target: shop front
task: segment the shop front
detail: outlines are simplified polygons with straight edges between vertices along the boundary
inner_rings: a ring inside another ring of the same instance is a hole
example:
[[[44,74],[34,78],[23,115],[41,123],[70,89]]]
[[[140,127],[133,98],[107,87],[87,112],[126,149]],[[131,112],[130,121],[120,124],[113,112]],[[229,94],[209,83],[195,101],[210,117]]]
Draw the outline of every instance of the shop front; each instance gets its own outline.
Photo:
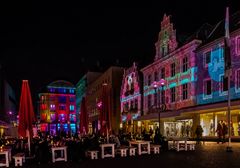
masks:
[[[220,111],[218,112],[212,112],[208,113],[200,114],[200,125],[202,126],[203,130],[203,136],[217,136],[216,130],[219,122],[225,122],[226,124],[228,123],[227,118],[227,112],[225,111]],[[240,110],[231,110],[231,136],[240,136]]]

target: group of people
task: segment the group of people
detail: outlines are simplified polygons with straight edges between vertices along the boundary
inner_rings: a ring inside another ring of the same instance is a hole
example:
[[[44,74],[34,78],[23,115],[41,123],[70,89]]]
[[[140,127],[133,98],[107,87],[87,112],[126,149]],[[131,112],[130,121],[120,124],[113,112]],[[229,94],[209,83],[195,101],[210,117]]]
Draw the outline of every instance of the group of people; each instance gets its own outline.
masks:
[[[228,132],[228,128],[225,122],[225,121],[220,120],[217,125],[217,129],[216,130],[218,136],[218,140],[217,143],[221,142],[224,143],[225,143],[225,139]]]

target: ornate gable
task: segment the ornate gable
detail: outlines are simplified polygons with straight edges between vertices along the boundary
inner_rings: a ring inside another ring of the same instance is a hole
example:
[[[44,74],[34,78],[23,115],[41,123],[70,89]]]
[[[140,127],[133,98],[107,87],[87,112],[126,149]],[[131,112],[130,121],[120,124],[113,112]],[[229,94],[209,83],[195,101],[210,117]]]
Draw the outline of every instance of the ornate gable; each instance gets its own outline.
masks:
[[[166,14],[165,13],[162,21],[161,24],[161,31],[160,31],[158,36],[158,40],[155,44],[156,51],[155,60],[162,58],[168,54],[176,49],[178,44],[176,40],[176,30],[173,29],[173,25],[170,20],[170,16],[166,16]]]

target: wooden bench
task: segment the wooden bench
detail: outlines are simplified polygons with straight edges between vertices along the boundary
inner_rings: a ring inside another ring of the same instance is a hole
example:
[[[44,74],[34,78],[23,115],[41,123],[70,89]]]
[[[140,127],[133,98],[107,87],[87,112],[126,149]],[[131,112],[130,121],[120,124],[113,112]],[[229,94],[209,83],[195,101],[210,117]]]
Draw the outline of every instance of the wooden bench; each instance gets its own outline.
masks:
[[[120,153],[121,157],[126,157],[127,156],[127,152],[128,148],[126,147],[121,147],[117,149],[117,153]]]
[[[15,167],[19,165],[20,166],[22,166],[23,162],[25,162],[25,157],[24,153],[18,153],[12,157],[15,159]]]
[[[134,147],[130,147],[129,150],[129,155],[131,156],[135,156],[136,152],[136,148]]]
[[[94,159],[98,159],[98,152],[100,151],[92,150],[91,151],[87,151],[87,156],[91,156],[89,157],[93,160]]]
[[[162,146],[158,145],[151,145],[150,149],[152,149],[150,150],[154,152],[154,154],[159,154],[160,152],[160,147]]]

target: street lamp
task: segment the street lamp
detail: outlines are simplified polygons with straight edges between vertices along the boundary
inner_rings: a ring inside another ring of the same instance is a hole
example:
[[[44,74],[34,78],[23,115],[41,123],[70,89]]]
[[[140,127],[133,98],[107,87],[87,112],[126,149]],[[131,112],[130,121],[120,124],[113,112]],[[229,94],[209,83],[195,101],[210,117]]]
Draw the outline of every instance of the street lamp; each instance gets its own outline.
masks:
[[[161,135],[160,130],[160,112],[165,110],[165,105],[163,101],[162,100],[160,105],[160,89],[157,88],[161,87],[162,95],[163,93],[164,86],[166,81],[164,79],[160,79],[160,81],[156,82],[158,81],[154,81],[152,85],[155,91],[156,97],[155,107],[158,112],[158,116],[159,130],[158,130]],[[156,92],[159,91],[159,94]]]

